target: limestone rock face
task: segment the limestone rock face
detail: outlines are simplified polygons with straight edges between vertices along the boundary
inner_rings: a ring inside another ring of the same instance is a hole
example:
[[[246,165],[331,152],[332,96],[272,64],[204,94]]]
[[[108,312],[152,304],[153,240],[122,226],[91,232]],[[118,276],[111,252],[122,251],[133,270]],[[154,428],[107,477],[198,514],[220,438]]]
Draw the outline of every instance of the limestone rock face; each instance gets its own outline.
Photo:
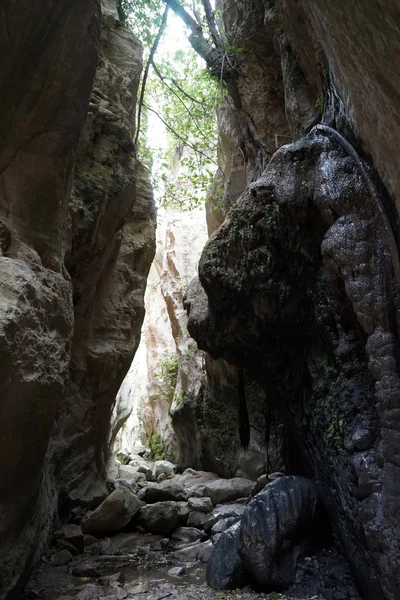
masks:
[[[195,344],[186,331],[186,316],[182,303],[186,287],[196,271],[200,254],[207,238],[204,210],[194,210],[190,212],[168,211],[159,213],[157,236],[157,252],[149,274],[145,303],[146,315],[143,327],[143,341],[128,373],[118,393],[113,414],[111,445],[115,438],[114,451],[129,454],[135,445],[143,441],[150,441],[152,434],[159,434],[163,442],[165,457],[184,467],[189,466],[199,467],[199,448],[196,442],[197,434],[195,418],[190,406],[191,400],[197,393],[201,385],[203,353],[198,351]]]
[[[151,191],[140,165],[134,160],[132,142],[134,128],[135,96],[142,65],[140,44],[118,21],[114,2],[64,0],[54,3],[34,3],[22,0],[2,8],[0,39],[1,114],[0,121],[0,390],[4,427],[0,442],[0,596],[12,589],[16,595],[26,575],[26,568],[39,557],[51,529],[58,503],[57,492],[62,487],[64,492],[61,508],[83,500],[97,504],[108,494],[101,481],[108,439],[108,423],[115,394],[128,368],[137,345],[144,311],[143,298],[146,277],[154,249],[154,211]]]
[[[71,376],[60,426],[62,437],[73,441],[63,460],[62,476],[71,503],[89,500],[98,477],[105,474],[105,465],[108,453],[108,432],[115,395],[128,368],[139,342],[144,310],[143,299],[148,271],[154,252],[155,219],[152,192],[141,165],[134,159],[132,139],[134,131],[135,101],[142,65],[140,44],[128,30],[120,25],[115,8],[111,2],[103,7],[100,60],[91,97],[88,115],[78,150],[74,188],[70,210],[71,245],[67,257],[67,266],[72,278],[74,291],[75,327],[72,348]]]
[[[86,114],[97,61],[100,15],[99,1],[60,0],[56,6],[22,0],[2,8],[0,40],[1,117],[0,138],[0,391],[3,428],[0,446],[0,596],[24,579],[26,564],[39,552],[53,513],[54,495],[45,472],[45,456],[54,419],[63,397],[68,375],[71,341],[74,323],[71,280],[63,265],[65,252],[68,208],[76,150]]]

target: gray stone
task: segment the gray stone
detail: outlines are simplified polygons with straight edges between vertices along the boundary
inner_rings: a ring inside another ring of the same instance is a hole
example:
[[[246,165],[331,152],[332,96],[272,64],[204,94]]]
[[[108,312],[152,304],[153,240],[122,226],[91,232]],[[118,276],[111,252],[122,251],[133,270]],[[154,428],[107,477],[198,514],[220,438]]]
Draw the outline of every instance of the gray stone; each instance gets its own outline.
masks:
[[[197,511],[193,511],[189,513],[189,515],[187,523],[189,527],[202,528],[207,519],[207,517],[206,513]]]
[[[214,547],[206,568],[206,581],[213,589],[234,589],[245,586],[248,575],[238,552],[238,546],[240,523],[236,523],[223,533],[220,536]]]
[[[161,486],[156,483],[150,483],[147,487],[142,490],[139,497],[147,503],[152,503],[171,500],[172,501],[186,501],[186,494],[183,489],[179,486],[173,484]]]
[[[193,542],[205,540],[206,536],[204,532],[194,527],[179,527],[172,533],[171,539],[172,539],[184,542]]]
[[[186,573],[186,571],[185,567],[181,567],[177,566],[178,567],[174,567],[168,570],[168,575],[172,577],[180,577]]]
[[[204,530],[209,536],[211,533],[212,527],[219,521],[223,519],[230,518],[235,518],[240,519],[244,512],[246,506],[239,504],[234,503],[232,504],[222,505],[214,509],[213,512],[208,515],[206,520],[204,524]]]
[[[211,499],[207,497],[201,498],[192,497],[188,499],[188,505],[191,510],[196,511],[207,513],[213,512],[213,505]]]
[[[256,495],[244,511],[240,524],[239,533],[238,552],[245,567],[259,585],[271,587],[286,587],[295,581],[297,559],[318,548],[321,525],[318,495],[314,483],[306,478],[295,476],[285,476],[274,481],[265,487],[263,491]]]
[[[132,493],[128,488],[123,486],[114,490],[98,508],[92,512],[88,519],[82,526],[84,533],[88,533],[99,537],[120,531],[130,522],[132,518],[140,509],[141,503],[137,496]]]
[[[141,508],[135,518],[134,523],[143,527],[148,531],[152,533],[158,533],[164,535],[169,535],[179,526],[179,507],[176,502],[170,501],[165,501],[147,505]]]
[[[221,479],[209,482],[205,486],[203,495],[209,497],[214,505],[220,504],[221,503],[233,501],[239,498],[250,496],[254,483],[253,481],[241,478],[233,478],[231,479]]]
[[[217,534],[225,532],[228,529],[233,525],[239,521],[240,521],[240,517],[236,516],[232,516],[232,517],[225,518],[220,520],[215,523],[211,529],[211,535],[214,536]]]
[[[155,461],[153,469],[153,474],[156,480],[161,473],[166,474],[167,478],[171,478],[176,472],[176,466],[170,462],[165,460],[158,460],[160,461]]]

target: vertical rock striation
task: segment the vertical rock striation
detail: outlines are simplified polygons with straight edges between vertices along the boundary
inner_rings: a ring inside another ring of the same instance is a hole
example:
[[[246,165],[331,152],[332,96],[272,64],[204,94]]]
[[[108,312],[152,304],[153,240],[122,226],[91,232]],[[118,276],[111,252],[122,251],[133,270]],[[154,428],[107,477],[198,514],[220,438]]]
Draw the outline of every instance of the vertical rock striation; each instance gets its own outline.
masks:
[[[57,507],[59,486],[67,487],[68,498],[92,500],[99,490],[94,478],[101,478],[108,420],[113,399],[137,346],[143,311],[144,286],[153,251],[154,221],[151,191],[140,166],[134,160],[132,142],[136,89],[141,68],[141,49],[134,37],[118,23],[112,1],[104,5],[100,32],[101,8],[99,0],[61,0],[55,3],[39,3],[22,0],[17,3],[4,2],[0,9],[0,77],[1,81],[0,174],[0,390],[3,430],[0,441],[0,596],[17,597],[29,567],[38,558],[48,536]]]

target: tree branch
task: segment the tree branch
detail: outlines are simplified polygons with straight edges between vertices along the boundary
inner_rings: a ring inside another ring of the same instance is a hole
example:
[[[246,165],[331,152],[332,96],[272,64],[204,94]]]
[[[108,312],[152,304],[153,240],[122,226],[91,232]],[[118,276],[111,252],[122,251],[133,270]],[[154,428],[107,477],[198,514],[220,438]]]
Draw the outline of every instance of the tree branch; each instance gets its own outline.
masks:
[[[222,79],[227,82],[233,80],[235,68],[229,62],[223,60],[224,56],[226,52],[224,47],[215,47],[210,44],[204,36],[202,28],[195,20],[177,0],[163,0],[165,4],[169,6],[174,13],[181,18],[191,31],[188,39],[194,50],[204,59],[211,74],[216,77],[220,78],[222,72]]]
[[[141,90],[138,106],[137,127],[136,133],[134,141],[135,148],[136,148],[140,132],[141,118],[142,108],[144,103],[144,99],[145,89],[149,72],[150,66],[152,62],[158,47],[161,38],[164,32],[167,23],[167,19],[170,5],[166,4],[162,19],[159,30],[152,46],[146,66],[143,75]]]
[[[166,82],[166,79],[161,73],[156,66],[153,60],[152,65],[157,75],[166,87],[170,90],[183,106],[189,115],[203,139],[210,144],[216,148],[217,147],[203,132],[196,118],[192,113],[188,107],[184,102],[177,92]]]
[[[214,13],[211,6],[210,0],[202,0],[207,22],[212,39],[214,43],[217,48],[225,48],[223,43],[216,24]]]
[[[222,169],[216,161],[211,158],[206,154],[191,144],[188,140],[184,138],[165,121],[158,112],[147,105],[148,104],[142,103],[149,111],[154,113],[161,121],[167,128],[169,130],[181,141],[182,141],[184,145],[191,148],[195,153],[203,156],[210,162],[216,165],[219,170],[223,173]]]

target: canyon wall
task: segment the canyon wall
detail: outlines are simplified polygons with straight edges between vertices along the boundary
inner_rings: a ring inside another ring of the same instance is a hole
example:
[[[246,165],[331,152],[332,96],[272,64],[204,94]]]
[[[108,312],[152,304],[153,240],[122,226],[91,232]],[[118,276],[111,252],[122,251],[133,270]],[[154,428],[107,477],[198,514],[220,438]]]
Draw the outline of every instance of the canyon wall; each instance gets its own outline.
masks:
[[[340,541],[366,598],[399,598],[399,500],[399,328],[398,181],[399,97],[392,83],[399,78],[397,56],[400,39],[400,9],[394,1],[352,2],[317,3],[310,0],[289,0],[238,2],[224,0],[221,7],[230,46],[243,49],[237,55],[236,98],[228,99],[219,114],[227,184],[222,215],[210,228],[223,222],[208,241],[199,264],[199,280],[193,281],[184,300],[189,316],[188,328],[198,345],[216,360],[224,360],[243,375],[245,404],[242,408],[250,430],[239,432],[244,448],[252,438],[252,398],[247,389],[250,383],[259,390],[257,403],[265,442],[278,432],[284,471],[315,477],[325,502],[334,532]],[[236,399],[232,398],[232,412],[237,411]]]
[[[104,494],[103,474],[110,416],[115,395],[137,347],[144,312],[143,299],[146,278],[154,250],[155,221],[152,194],[143,169],[134,157],[133,138],[136,92],[142,66],[140,43],[120,23],[113,2],[62,0],[56,3],[34,3],[23,0],[17,3],[2,3],[0,35],[1,120],[0,143],[0,389],[3,432],[0,441],[0,597],[18,597],[29,566],[38,559],[49,535],[57,509],[68,510],[82,503],[96,503]]]

